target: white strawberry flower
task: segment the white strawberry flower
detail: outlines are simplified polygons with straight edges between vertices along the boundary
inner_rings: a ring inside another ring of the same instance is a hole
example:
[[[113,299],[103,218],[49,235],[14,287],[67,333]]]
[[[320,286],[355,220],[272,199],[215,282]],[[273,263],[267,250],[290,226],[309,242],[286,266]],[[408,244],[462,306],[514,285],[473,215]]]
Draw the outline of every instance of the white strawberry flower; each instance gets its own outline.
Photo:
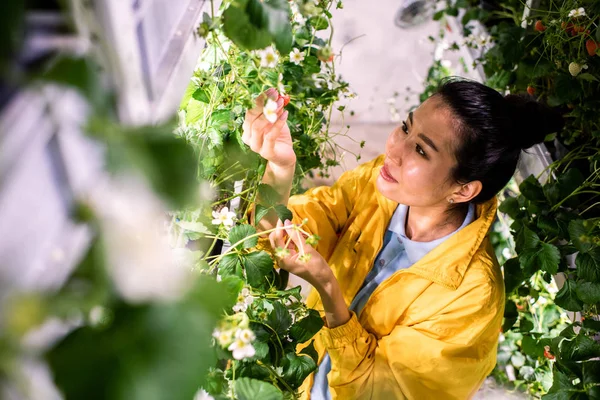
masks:
[[[241,360],[245,358],[253,357],[255,354],[255,349],[251,344],[247,343],[240,339],[236,339],[227,349],[232,352],[233,357],[237,360]]]
[[[276,102],[268,98],[267,102],[263,108],[263,113],[266,118],[269,122],[274,123],[277,121],[278,117],[277,112],[278,106]]]
[[[237,313],[244,312],[247,310],[248,306],[249,305],[244,302],[237,302],[232,308],[233,311]]]
[[[258,51],[258,55],[260,56],[261,60],[260,66],[267,68],[273,68],[277,66],[278,61],[279,57],[272,46],[266,48]]]
[[[244,342],[245,343],[250,343],[255,340],[255,335],[252,330],[248,329],[238,329],[235,334],[235,338]]]
[[[304,59],[305,58],[304,53],[299,50],[298,48],[294,48],[290,53],[289,58],[290,56],[290,61],[297,65],[301,65],[300,64]]]
[[[199,389],[196,393],[193,400],[215,400],[213,396],[212,396],[203,389]]]
[[[581,8],[574,9],[569,12],[568,17],[573,17],[573,18],[586,16],[587,15],[584,8],[583,7],[579,7]]]
[[[232,330],[225,330],[215,329],[213,332],[212,336],[216,339],[220,346],[224,347],[229,345],[230,344],[231,344],[234,339],[234,335]]]
[[[234,221],[236,217],[235,213],[229,211],[228,207],[224,207],[219,211],[212,211],[213,218],[212,223],[214,225],[219,225],[223,224],[226,227],[231,227],[234,225]]]

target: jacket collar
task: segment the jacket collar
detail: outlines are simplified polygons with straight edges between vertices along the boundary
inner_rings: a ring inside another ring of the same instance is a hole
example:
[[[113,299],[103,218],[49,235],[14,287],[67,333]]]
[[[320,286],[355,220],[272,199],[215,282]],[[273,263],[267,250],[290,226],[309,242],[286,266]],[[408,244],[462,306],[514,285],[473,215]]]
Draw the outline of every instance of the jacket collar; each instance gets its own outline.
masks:
[[[475,254],[482,244],[496,216],[497,204],[497,199],[494,195],[492,199],[476,206],[475,217],[474,221],[450,237],[406,270],[438,284],[453,290],[459,287],[470,264]],[[375,192],[380,209],[383,214],[382,224],[388,224],[398,204],[384,197],[375,187]],[[385,232],[385,226],[381,230]],[[378,168],[375,179],[379,172]]]

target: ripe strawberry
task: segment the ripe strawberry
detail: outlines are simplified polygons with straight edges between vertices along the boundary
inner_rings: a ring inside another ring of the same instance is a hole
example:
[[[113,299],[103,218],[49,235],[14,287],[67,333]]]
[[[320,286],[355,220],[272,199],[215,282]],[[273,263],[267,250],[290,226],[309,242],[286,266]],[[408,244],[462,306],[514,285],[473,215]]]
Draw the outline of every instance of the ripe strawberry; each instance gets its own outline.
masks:
[[[546,28],[541,20],[537,20],[535,23],[534,28],[536,31],[541,32],[545,31],[548,28]]]
[[[290,96],[286,94],[282,95],[279,95],[279,98],[282,98],[284,102],[283,105],[284,107],[288,105],[290,101]]]
[[[562,22],[561,25],[561,27],[567,34],[574,35],[573,30],[573,24],[571,23]]]
[[[544,345],[544,357],[545,357],[550,360],[555,360],[555,356],[551,353],[550,352],[550,348],[547,344],[545,347]]]
[[[591,39],[588,39],[586,42],[586,48],[589,55],[592,56],[596,55],[596,52],[599,47],[600,49],[600,43],[597,42]]]
[[[528,86],[527,89],[528,94],[533,95],[534,95],[535,91],[535,88],[531,86]]]

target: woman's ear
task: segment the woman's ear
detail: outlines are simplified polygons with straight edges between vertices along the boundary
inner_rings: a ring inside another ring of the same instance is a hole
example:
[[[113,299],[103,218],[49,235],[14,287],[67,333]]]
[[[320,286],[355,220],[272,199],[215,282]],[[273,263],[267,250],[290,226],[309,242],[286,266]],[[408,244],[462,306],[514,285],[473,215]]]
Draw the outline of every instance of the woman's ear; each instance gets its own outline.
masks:
[[[472,181],[468,183],[460,185],[457,191],[454,192],[452,196],[454,203],[465,203],[470,201],[474,198],[481,192],[482,188],[482,183],[477,180],[476,181]]]

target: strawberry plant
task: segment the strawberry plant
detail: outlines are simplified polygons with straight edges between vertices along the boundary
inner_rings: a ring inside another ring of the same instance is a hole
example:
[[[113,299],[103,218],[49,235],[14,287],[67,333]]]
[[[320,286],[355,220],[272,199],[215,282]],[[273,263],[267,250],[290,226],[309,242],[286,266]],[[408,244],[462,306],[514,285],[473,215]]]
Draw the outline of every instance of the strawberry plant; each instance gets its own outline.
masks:
[[[266,162],[241,141],[245,114],[268,89],[274,88],[288,113],[288,122],[297,158],[293,192],[301,192],[303,178],[314,173],[327,177],[329,167],[338,165],[340,152],[332,139],[346,133],[332,131],[330,125],[334,102],[344,96],[353,97],[347,85],[335,72],[335,51],[330,45],[333,30],[331,8],[343,6],[331,0],[224,1],[219,10],[205,15],[197,33],[206,38],[206,45],[181,104],[177,134],[187,140],[196,149],[199,163],[199,178],[209,184],[205,189],[212,193],[213,203],[208,207],[173,212],[170,230],[173,245],[187,250],[195,260],[200,273],[213,275],[238,296],[235,305],[226,311],[213,336],[215,352],[220,360],[201,385],[207,396],[217,398],[253,399],[260,394],[270,399],[296,399],[298,386],[316,369],[317,358],[311,340],[324,323],[318,312],[307,308],[301,300],[300,287],[288,289],[288,274],[275,269],[273,251],[258,244],[260,235],[255,226],[270,211],[276,212],[282,221],[291,218],[291,211],[279,203],[275,188],[260,183],[265,170]],[[265,98],[264,113],[267,119],[277,120],[275,100]],[[312,244],[319,238],[308,237]],[[298,344],[304,349],[297,353]]]
[[[596,358],[600,356],[598,307],[600,303],[600,124],[596,111],[600,105],[600,4],[595,1],[539,1],[525,20],[525,28],[521,24],[524,8],[523,3],[510,0],[498,2],[495,9],[482,9],[470,1],[448,1],[448,7],[437,14],[435,18],[462,13],[463,33],[468,39],[473,28],[468,22],[478,18],[488,29],[491,46],[471,42],[466,45],[481,49],[475,64],[483,69],[487,84],[503,92],[526,92],[560,112],[565,119],[565,127],[559,134],[546,138],[546,145],[555,160],[540,176],[526,177],[518,187],[507,188],[500,210],[508,218],[513,237],[503,266],[507,296],[505,319],[498,352],[498,366],[493,375],[499,380],[528,391],[531,396],[550,399],[597,398],[600,391],[600,363]],[[549,178],[540,183],[542,175]],[[571,312],[568,320],[565,311]]]

